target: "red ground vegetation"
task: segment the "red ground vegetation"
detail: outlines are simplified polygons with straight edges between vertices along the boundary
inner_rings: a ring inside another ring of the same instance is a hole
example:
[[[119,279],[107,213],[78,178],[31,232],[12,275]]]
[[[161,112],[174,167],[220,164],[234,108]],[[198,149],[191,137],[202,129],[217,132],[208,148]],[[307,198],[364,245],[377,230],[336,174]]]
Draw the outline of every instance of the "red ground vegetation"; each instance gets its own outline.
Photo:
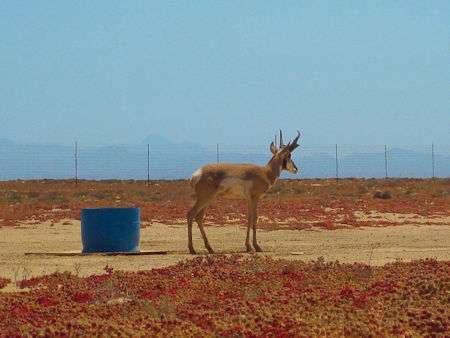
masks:
[[[104,274],[82,278],[67,272],[23,280],[20,284],[24,292],[0,293],[0,331],[3,336],[140,336],[200,336],[249,337],[275,336],[280,337],[311,336],[445,336],[449,334],[448,292],[450,285],[450,262],[423,260],[408,263],[398,262],[379,267],[373,267],[362,264],[341,264],[337,262],[326,263],[321,259],[307,263],[299,261],[276,260],[260,255],[251,254],[246,256],[236,255],[227,256],[221,255],[204,256],[181,262],[172,267],[136,272],[115,271],[106,265]]]
[[[259,227],[267,230],[284,228],[301,229],[315,226],[330,229],[345,227],[398,225],[402,223],[359,219],[355,215],[355,211],[368,214],[372,211],[420,215],[429,217],[450,216],[450,179],[346,179],[340,180],[322,179],[320,180],[280,180],[259,203]],[[141,207],[141,220],[145,222],[157,221],[166,224],[177,224],[185,222],[185,215],[196,199],[194,193],[186,180],[164,181],[152,181],[149,186],[143,181],[120,181],[116,180],[94,181],[79,181],[76,187],[74,180],[37,180],[33,181],[14,181],[0,182],[0,226],[17,225],[24,221],[37,223],[50,220],[56,222],[66,218],[80,219],[80,208],[97,207]],[[206,216],[206,223],[222,225],[231,224],[246,224],[246,207],[243,201],[217,200],[209,209]],[[393,198],[386,200],[373,198],[373,193],[378,190],[389,191]]]

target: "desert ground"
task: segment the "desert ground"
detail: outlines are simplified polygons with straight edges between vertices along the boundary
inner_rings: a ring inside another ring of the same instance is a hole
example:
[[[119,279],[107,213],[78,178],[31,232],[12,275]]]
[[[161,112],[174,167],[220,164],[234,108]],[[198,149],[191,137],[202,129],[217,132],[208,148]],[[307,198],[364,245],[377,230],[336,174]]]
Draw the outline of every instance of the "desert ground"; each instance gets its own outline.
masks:
[[[104,273],[104,269],[107,265],[117,270],[145,270],[173,265],[179,261],[192,258],[187,249],[187,235],[186,226],[154,223],[141,229],[140,244],[140,251],[166,251],[166,254],[144,255],[125,255],[81,254],[82,247],[80,221],[76,220],[64,220],[57,223],[46,222],[42,224],[25,224],[15,227],[0,227],[0,276],[16,281],[55,272],[70,271],[81,276]],[[259,230],[257,234],[259,242],[264,252],[257,255],[268,255],[275,258],[299,259],[309,261],[322,256],[326,261],[357,262],[373,265],[379,265],[398,260],[408,261],[425,258],[435,258],[439,260],[450,260],[450,226],[442,225],[401,225],[403,226],[354,228],[335,230],[283,230],[269,231]],[[245,226],[207,226],[206,230],[211,244],[218,254],[245,253]],[[194,245],[200,255],[206,253],[198,228],[194,227]],[[450,225],[449,216],[442,219]],[[58,254],[75,254],[70,256]]]
[[[185,222],[186,213],[196,200],[188,181],[155,181],[149,185],[141,181],[80,181],[76,186],[72,180],[48,180],[0,182],[0,276],[16,281],[56,272],[70,271],[81,276],[103,273],[106,265],[118,270],[143,270],[169,266],[192,257],[187,249],[187,226]],[[338,261],[348,263],[359,262],[372,265],[380,265],[398,260],[408,261],[423,258],[450,259],[450,179],[345,179],[338,182],[330,179],[311,180],[280,180],[260,202],[257,238],[264,252],[256,254],[280,258],[309,261],[322,257],[327,261]],[[140,251],[165,251],[165,254],[145,255],[104,255],[98,254],[82,255],[81,226],[79,218],[81,208],[108,206],[127,207],[136,206],[141,207]],[[205,229],[213,249],[220,254],[245,253],[246,219],[245,203],[225,204],[220,201],[208,209]],[[194,223],[194,247],[200,255],[207,255],[198,228]],[[372,198],[377,190],[392,192],[392,198],[385,200]]]

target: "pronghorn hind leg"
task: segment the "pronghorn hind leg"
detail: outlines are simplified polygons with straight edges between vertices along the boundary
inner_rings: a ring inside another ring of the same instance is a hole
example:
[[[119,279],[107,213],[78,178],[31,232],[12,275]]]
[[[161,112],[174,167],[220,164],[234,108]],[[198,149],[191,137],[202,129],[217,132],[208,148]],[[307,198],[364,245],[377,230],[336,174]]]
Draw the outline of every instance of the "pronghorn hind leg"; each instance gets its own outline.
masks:
[[[257,214],[257,210],[258,198],[253,197],[252,200],[251,207],[252,205],[252,217],[253,237],[253,245],[256,251],[257,252],[261,252],[263,251],[259,245],[258,246],[256,236],[256,232],[257,218],[258,220]]]
[[[203,220],[206,210],[208,206],[206,206],[195,216],[195,220],[196,220],[200,230],[206,248],[209,252],[210,253],[214,253],[214,251],[210,245],[203,227]]]
[[[245,244],[247,253],[248,252],[252,252],[253,250],[250,244],[250,228],[252,224],[252,206],[251,199],[247,199],[247,206],[248,222],[246,236]]]
[[[202,222],[204,214],[206,209],[213,197],[207,199],[198,199],[194,205],[191,209],[187,214],[188,232],[188,247],[191,254],[197,254],[193,246],[192,233],[193,220],[195,219],[199,226],[205,245],[209,252],[213,251],[209,244],[208,240],[204,231]]]
[[[198,201],[191,209],[187,214],[188,232],[188,247],[191,254],[196,254],[196,252],[193,246],[192,233],[192,225],[194,217],[198,214]]]

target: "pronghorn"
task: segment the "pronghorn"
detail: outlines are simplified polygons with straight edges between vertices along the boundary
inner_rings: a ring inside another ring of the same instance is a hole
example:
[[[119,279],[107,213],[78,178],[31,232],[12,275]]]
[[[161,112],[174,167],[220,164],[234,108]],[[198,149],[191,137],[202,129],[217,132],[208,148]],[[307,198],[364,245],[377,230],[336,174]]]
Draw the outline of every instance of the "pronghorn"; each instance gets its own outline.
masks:
[[[187,214],[188,230],[188,247],[191,254],[197,254],[193,247],[192,236],[192,228],[193,220],[196,220],[203,238],[205,246],[210,253],[214,253],[209,243],[203,227],[203,218],[207,208],[212,201],[217,197],[221,197],[235,199],[245,199],[247,203],[248,217],[248,221],[246,239],[245,243],[247,252],[253,251],[249,239],[251,225],[253,229],[253,246],[258,253],[262,251],[256,240],[257,207],[258,199],[265,194],[276,181],[281,173],[283,169],[295,174],[298,170],[291,158],[291,152],[299,146],[297,142],[300,136],[300,131],[294,140],[286,145],[283,144],[282,133],[280,129],[280,147],[278,150],[273,141],[270,145],[270,150],[273,156],[265,166],[261,166],[249,164],[214,163],[206,165],[194,172],[190,179],[190,185],[195,189],[197,200],[195,204]]]

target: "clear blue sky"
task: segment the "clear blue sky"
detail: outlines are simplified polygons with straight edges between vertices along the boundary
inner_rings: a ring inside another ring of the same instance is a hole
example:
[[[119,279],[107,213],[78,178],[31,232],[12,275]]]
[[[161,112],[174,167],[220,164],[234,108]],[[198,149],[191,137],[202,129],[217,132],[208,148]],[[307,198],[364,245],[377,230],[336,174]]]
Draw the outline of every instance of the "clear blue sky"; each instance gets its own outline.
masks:
[[[2,0],[0,4],[0,138],[23,143],[47,143],[70,144],[76,140],[83,144],[138,144],[150,134],[159,134],[174,141],[188,141],[203,144],[266,144],[281,127],[288,138],[294,136],[297,128],[302,132],[302,142],[310,144],[450,144],[450,1],[46,1]]]

